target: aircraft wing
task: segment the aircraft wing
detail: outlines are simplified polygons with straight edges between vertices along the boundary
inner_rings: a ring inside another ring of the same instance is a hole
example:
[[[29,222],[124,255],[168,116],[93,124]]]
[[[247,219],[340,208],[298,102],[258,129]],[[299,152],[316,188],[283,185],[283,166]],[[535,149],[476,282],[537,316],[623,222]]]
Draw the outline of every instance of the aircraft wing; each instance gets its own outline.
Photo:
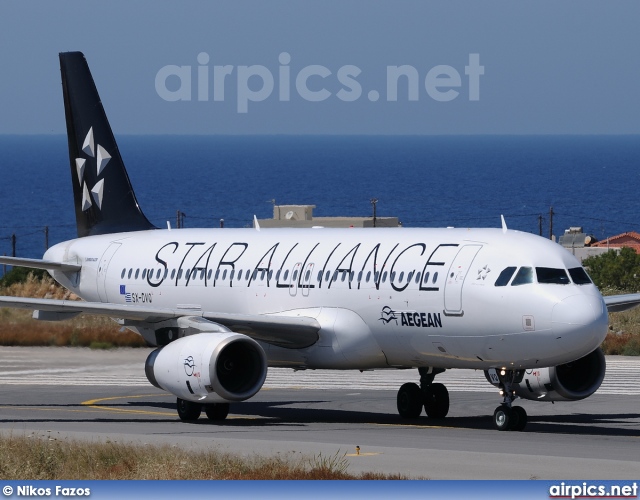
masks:
[[[34,317],[41,319],[67,319],[81,313],[109,316],[129,320],[135,322],[153,323],[186,316],[199,316],[260,341],[287,348],[302,348],[312,346],[318,339],[321,326],[314,317],[296,316],[249,314],[236,314],[213,312],[205,312],[193,309],[169,309],[144,306],[92,302],[12,297],[0,297],[0,307],[8,307],[35,310]]]
[[[628,294],[608,296],[603,297],[607,308],[608,312],[618,312],[627,310],[635,307],[640,305],[640,292],[635,294]]]
[[[0,256],[0,264],[4,264],[14,266],[18,266],[30,268],[50,270],[58,270],[64,272],[76,272],[81,270],[81,266],[73,263],[64,263],[49,261],[38,259],[21,258],[13,257]]]

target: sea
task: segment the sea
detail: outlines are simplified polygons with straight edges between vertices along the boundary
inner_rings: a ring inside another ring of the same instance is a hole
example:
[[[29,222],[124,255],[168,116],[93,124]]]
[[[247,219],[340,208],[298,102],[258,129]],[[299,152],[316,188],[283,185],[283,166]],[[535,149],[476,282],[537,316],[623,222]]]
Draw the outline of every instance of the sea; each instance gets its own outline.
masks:
[[[222,218],[226,227],[250,227],[254,214],[259,218],[272,218],[274,204],[315,204],[314,216],[372,216],[371,199],[377,198],[377,216],[397,216],[404,227],[500,227],[500,216],[504,215],[508,228],[549,236],[550,211],[553,207],[553,234],[558,236],[570,227],[578,226],[598,239],[629,231],[640,231],[640,136],[279,136],[122,136],[116,138],[142,211],[157,227],[175,226],[177,211],[185,213],[184,227],[219,227]],[[0,136],[0,254],[12,255],[12,234],[16,237],[16,256],[40,258],[45,250],[45,226],[49,245],[76,237],[67,143],[63,135],[21,136]]]

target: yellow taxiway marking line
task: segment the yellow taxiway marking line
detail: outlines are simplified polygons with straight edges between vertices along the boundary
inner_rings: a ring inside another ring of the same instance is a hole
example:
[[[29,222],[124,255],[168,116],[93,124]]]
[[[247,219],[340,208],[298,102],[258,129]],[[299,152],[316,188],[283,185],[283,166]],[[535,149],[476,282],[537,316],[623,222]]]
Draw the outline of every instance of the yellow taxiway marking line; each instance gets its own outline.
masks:
[[[107,401],[111,401],[119,399],[137,398],[141,398],[159,396],[164,396],[168,397],[173,396],[170,394],[147,394],[143,395],[115,396],[88,400],[81,403],[81,404],[90,408],[98,410],[102,410],[113,411],[123,413],[129,413],[166,416],[176,416],[176,412],[166,412],[143,410],[137,410],[122,408],[109,407],[98,404]],[[241,419],[254,420],[260,417],[244,416],[228,416],[227,419]]]
[[[173,416],[176,414],[174,413],[143,410],[138,410],[122,408],[107,407],[97,403],[102,403],[106,401],[111,401],[120,399],[141,398],[159,396],[168,396],[170,395],[158,394],[146,394],[144,395],[114,396],[110,397],[93,399],[82,402],[81,405],[100,410],[114,411],[121,413],[129,413],[153,415]]]
[[[357,454],[358,453],[346,454],[345,456],[349,457],[366,456],[372,456],[381,455],[381,453],[379,452],[363,452],[365,453],[361,453]]]

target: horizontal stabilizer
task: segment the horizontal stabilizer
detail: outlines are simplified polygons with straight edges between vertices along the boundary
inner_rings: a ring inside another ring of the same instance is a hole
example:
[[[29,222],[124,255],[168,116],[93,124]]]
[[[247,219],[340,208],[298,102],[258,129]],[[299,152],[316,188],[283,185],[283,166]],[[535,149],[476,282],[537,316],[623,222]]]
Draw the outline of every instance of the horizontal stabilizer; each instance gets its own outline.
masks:
[[[13,257],[8,257],[2,256],[0,259],[0,264],[10,265],[15,267],[17,266],[36,269],[42,269],[54,271],[55,270],[65,272],[77,272],[81,270],[81,266],[76,264],[55,262],[38,259],[21,258]]]

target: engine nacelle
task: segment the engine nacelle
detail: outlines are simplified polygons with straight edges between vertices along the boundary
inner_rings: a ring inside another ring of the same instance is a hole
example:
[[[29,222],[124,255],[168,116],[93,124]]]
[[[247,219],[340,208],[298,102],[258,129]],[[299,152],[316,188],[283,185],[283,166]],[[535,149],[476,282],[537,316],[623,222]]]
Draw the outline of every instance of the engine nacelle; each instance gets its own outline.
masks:
[[[145,372],[149,381],[155,386],[186,400],[203,403],[221,401],[242,401],[252,397],[261,389],[267,375],[267,361],[265,353],[258,343],[245,335],[232,332],[220,332],[218,333],[201,333],[178,339],[152,352],[148,357],[145,364]]]
[[[526,370],[521,381],[512,387],[520,398],[539,401],[572,401],[584,399],[593,394],[600,386],[604,378],[606,369],[606,362],[603,352],[599,348],[591,353],[575,361],[554,367],[529,369]],[[489,372],[485,370],[485,375],[488,381],[497,387],[499,386]]]

